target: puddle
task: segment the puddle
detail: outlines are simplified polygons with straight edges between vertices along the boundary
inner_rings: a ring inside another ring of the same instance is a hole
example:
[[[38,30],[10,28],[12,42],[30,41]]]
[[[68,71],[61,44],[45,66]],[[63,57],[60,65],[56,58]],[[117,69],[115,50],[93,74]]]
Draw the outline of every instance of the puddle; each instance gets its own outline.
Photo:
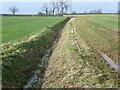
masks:
[[[110,66],[114,68],[116,71],[120,72],[119,66],[120,68],[120,66],[115,64],[111,59],[107,58],[107,56],[106,55],[102,55],[102,56]]]

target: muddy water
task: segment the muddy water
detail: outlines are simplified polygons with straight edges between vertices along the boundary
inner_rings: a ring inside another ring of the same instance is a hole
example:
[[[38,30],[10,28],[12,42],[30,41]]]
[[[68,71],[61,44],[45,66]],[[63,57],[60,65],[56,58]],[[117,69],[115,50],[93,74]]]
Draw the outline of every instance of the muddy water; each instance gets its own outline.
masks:
[[[27,90],[28,88],[32,88],[35,83],[39,81],[39,76],[42,72],[40,69],[41,66],[44,66],[44,62],[49,59],[50,55],[51,57],[52,51],[53,49],[55,44],[58,42],[58,38],[56,38],[52,45],[52,47],[46,51],[46,53],[41,60],[42,60],[42,64],[38,64],[37,67],[37,68],[34,72],[33,70],[33,75],[31,76],[27,82],[27,83],[23,88],[23,90]],[[38,88],[37,86],[36,88]]]

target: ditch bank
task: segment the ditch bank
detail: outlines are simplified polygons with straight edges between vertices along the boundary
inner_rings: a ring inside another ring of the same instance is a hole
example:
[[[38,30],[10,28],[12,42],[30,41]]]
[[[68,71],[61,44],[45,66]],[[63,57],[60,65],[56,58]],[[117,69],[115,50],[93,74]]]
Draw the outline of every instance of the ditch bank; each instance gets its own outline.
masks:
[[[74,88],[78,87],[85,88],[107,88],[114,88],[118,87],[118,78],[116,72],[111,68],[107,66],[106,62],[96,53],[92,47],[88,45],[85,40],[81,38],[79,31],[79,29],[76,29],[75,25],[77,24],[75,23],[77,19],[73,18],[66,24],[66,25],[63,31],[62,32],[59,42],[58,41],[57,46],[49,59],[45,69],[45,72],[42,86],[40,87],[43,88]]]
[[[41,32],[38,32],[38,33],[31,36],[26,41],[22,41],[18,44],[15,45],[11,44],[6,44],[3,46],[2,47],[2,56],[1,55],[0,57],[2,57],[2,83],[3,88],[23,88],[26,84],[28,80],[29,83],[29,81],[32,75],[33,77],[34,72],[38,66],[38,65],[42,65],[44,63],[42,59],[43,59],[46,54],[46,51],[50,49],[54,45],[53,42],[55,43],[56,38],[58,38],[59,31],[62,29],[69,20],[70,19],[69,17],[65,18],[65,19],[58,22],[55,25],[49,26],[48,25],[46,29]],[[41,72],[44,72],[44,67],[40,67]],[[12,45],[14,46],[9,46]]]
[[[44,69],[46,65],[45,63],[47,62],[47,59],[48,61],[53,51],[55,45],[58,41],[59,37],[56,37],[56,38],[53,43],[51,48],[48,49],[45,54],[42,58],[41,61],[43,63],[37,64],[36,70],[33,71],[33,75],[31,76],[27,82],[27,83],[23,88],[23,90],[27,90],[29,88],[40,88],[42,84],[43,80],[42,80],[44,76],[44,73],[45,69]]]

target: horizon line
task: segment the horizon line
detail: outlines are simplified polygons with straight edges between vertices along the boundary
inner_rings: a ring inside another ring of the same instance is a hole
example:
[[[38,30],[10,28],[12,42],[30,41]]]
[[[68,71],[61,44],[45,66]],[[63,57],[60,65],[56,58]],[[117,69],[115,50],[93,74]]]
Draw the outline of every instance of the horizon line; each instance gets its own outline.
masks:
[[[0,2],[50,2],[55,1],[56,2],[61,1],[59,0],[43,0],[45,1],[37,0],[1,0]],[[65,1],[76,2],[119,2],[119,0],[61,0],[62,1],[67,2]]]

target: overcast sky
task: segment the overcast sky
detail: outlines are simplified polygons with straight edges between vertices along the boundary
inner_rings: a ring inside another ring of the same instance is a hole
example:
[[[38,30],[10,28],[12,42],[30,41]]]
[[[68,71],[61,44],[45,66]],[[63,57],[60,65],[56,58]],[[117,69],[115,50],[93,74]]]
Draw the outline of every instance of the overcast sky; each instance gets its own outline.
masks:
[[[83,0],[79,0],[79,2],[76,0],[74,0],[74,2],[72,1],[71,3],[72,9],[68,11],[70,12],[71,11],[75,11],[79,13],[86,12],[88,12],[92,10],[99,9],[103,9],[101,10],[105,13],[113,13],[117,12],[118,6],[118,0],[111,0],[113,1],[109,0],[103,0],[105,1],[101,0],[95,0],[97,1],[91,0],[84,0],[84,3]],[[18,2],[12,2],[15,1],[17,0],[12,0],[11,1],[9,0],[5,0],[3,1],[2,2],[2,13],[5,14],[11,14],[11,12],[9,10],[10,7],[15,6],[19,9],[19,12],[15,13],[18,14],[37,14],[39,12],[43,12],[43,10],[41,9],[43,5],[45,2],[40,2],[40,0],[39,1],[37,0],[24,0],[24,3],[23,0],[18,0],[16,1]]]

